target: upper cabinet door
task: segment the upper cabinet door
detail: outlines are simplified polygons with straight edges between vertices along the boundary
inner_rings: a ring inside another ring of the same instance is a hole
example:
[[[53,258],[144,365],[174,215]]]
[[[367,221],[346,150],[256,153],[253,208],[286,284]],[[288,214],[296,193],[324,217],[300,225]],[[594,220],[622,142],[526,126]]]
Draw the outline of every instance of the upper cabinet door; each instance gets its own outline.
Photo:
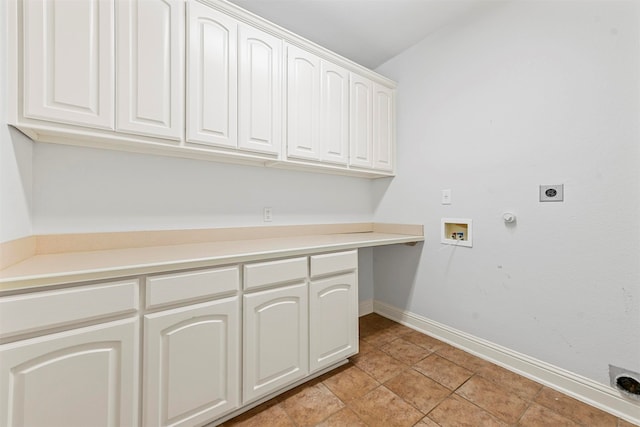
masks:
[[[288,76],[287,115],[288,119],[287,132],[287,157],[316,160],[320,160],[319,147],[319,101],[320,91],[319,87],[320,77],[320,59],[316,56],[291,45],[287,45]]]
[[[322,161],[346,165],[348,161],[349,129],[349,74],[345,69],[323,60],[321,66],[321,110],[320,143],[320,155]]]
[[[373,142],[372,127],[373,85],[371,81],[355,74],[351,72],[350,95],[350,164],[353,166],[371,168],[373,164],[372,148]]]
[[[393,153],[395,129],[394,126],[394,90],[375,83],[374,90],[373,121],[374,125],[373,136],[373,169],[393,171]]]
[[[238,59],[239,133],[238,146],[243,149],[271,154],[277,154],[281,153],[282,138],[282,40],[247,25],[240,25],[238,29]]]
[[[188,142],[237,148],[237,21],[196,1],[192,1],[187,4],[188,10],[187,91],[187,125],[186,136]]]
[[[139,134],[174,139],[181,139],[183,132],[183,110],[184,16],[184,2],[177,0],[130,0],[116,2],[118,75],[117,90],[117,130]]]
[[[92,0],[80,1],[58,0],[23,1],[24,79],[23,83],[24,99],[24,117],[106,129],[114,129],[114,4],[112,0]]]

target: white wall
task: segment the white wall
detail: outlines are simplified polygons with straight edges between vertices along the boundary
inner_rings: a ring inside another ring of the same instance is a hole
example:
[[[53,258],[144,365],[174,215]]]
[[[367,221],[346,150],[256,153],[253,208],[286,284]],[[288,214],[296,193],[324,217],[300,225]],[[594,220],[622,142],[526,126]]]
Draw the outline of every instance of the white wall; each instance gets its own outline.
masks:
[[[511,2],[438,32],[377,69],[398,82],[398,177],[374,183],[375,221],[425,223],[426,243],[421,247],[377,248],[374,253],[375,298],[608,385],[608,364],[640,371],[640,53],[639,10],[637,2]],[[474,227],[474,248],[440,245],[440,217],[472,218]],[[565,184],[565,203],[538,203],[538,184]],[[506,226],[500,216],[506,209],[517,213],[517,225]],[[440,190],[452,189],[452,203],[449,207],[440,204]]]
[[[373,221],[372,182],[366,179],[217,163],[48,144],[36,143],[34,147],[33,164],[34,187],[33,194],[33,234],[227,227],[303,224],[323,224]],[[360,267],[362,271],[359,286],[361,300],[372,299],[373,289],[371,251],[365,249],[361,257]],[[273,222],[263,223],[263,208],[267,206],[273,208]]]
[[[370,181],[366,179],[245,166],[48,144],[36,144],[34,150],[34,234],[135,230],[143,230],[321,223],[370,222],[373,214]],[[273,223],[263,223],[263,207],[273,207]]]
[[[31,235],[32,167],[31,163],[32,153],[32,142],[18,131],[7,126],[7,84],[6,73],[7,37],[3,33],[0,42],[0,243]],[[0,8],[0,20],[2,28],[6,28],[6,8],[3,4]]]

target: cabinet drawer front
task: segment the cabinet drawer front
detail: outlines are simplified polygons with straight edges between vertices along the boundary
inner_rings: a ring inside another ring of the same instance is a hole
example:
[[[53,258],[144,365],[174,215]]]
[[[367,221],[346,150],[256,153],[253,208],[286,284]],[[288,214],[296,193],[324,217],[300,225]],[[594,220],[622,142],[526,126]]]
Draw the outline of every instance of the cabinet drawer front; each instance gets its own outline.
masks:
[[[296,258],[260,263],[248,264],[244,266],[244,289],[246,290],[259,288],[271,285],[305,279],[308,273],[307,258],[305,257]]]
[[[71,323],[91,320],[103,317],[137,311],[138,304],[138,280],[127,281],[80,287],[62,290],[46,291],[0,298],[0,338],[5,338],[16,335],[67,325]]]
[[[357,269],[358,265],[358,259],[357,250],[351,250],[353,251],[317,255],[311,256],[311,276],[314,277],[327,274],[338,273]]]
[[[239,290],[239,269],[236,265],[232,267],[188,272],[151,277],[147,278],[146,293],[146,307],[151,308],[173,303],[201,298],[212,297],[218,295]]]

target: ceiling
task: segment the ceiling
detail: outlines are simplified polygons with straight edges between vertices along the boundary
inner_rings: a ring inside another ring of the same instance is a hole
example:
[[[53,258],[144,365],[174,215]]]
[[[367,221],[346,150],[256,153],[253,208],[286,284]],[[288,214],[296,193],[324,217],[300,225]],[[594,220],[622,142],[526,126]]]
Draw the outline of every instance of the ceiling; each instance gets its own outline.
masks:
[[[383,63],[447,24],[464,16],[478,11],[497,2],[493,0],[228,0],[258,15],[341,55],[369,68],[374,69]]]

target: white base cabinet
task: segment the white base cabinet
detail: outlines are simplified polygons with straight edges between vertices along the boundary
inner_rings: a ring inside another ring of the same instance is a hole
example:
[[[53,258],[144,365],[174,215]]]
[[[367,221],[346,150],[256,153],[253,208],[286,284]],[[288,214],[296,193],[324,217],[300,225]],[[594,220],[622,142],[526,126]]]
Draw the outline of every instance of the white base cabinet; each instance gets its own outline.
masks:
[[[243,403],[248,403],[306,376],[308,372],[308,335],[307,283],[258,292],[244,296],[244,374]]]
[[[310,296],[309,303],[310,311],[309,315],[310,367],[311,373],[358,353],[358,323],[357,282],[356,273],[350,273],[311,282],[309,292]]]
[[[238,296],[230,298],[169,310],[144,316],[145,341],[144,350],[144,426],[190,426],[209,421],[239,407],[239,357],[239,311]]]
[[[97,284],[81,285],[0,297],[0,337],[5,343],[0,346],[0,425],[36,427],[187,426],[203,425],[237,413],[243,406],[279,392],[314,373],[337,364],[358,351],[357,250],[271,260],[219,267],[170,272]]]
[[[310,266],[309,309],[310,371],[314,372],[327,367],[358,352],[358,310],[357,271],[358,259],[357,250],[315,255],[310,257]]]
[[[39,337],[0,346],[0,425],[9,427],[18,426],[85,427],[138,426],[138,319],[128,319]]]

